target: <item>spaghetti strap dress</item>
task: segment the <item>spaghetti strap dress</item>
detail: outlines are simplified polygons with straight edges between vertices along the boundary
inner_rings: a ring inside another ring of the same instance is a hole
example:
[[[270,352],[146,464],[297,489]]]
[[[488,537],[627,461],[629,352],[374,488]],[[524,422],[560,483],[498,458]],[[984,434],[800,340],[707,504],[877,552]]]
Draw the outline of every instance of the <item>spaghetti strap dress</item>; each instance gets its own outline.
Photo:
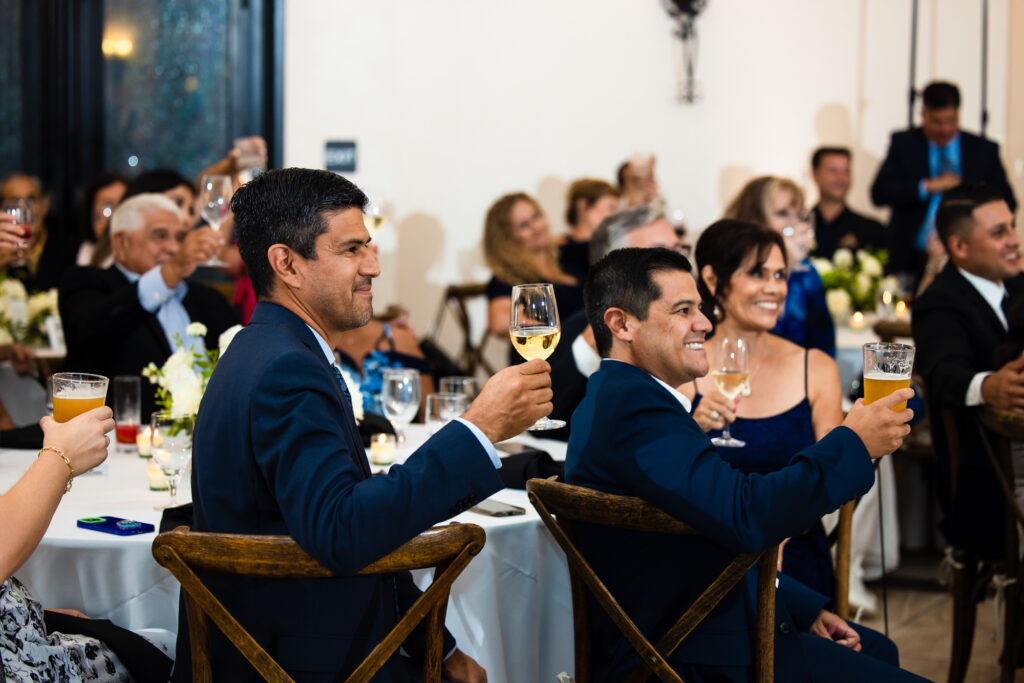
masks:
[[[738,469],[749,474],[766,474],[774,472],[789,464],[794,455],[815,442],[810,404],[807,395],[807,350],[804,352],[804,397],[800,402],[782,413],[767,417],[754,419],[738,418],[731,426],[731,434],[747,444],[743,447],[735,448],[721,447],[717,449],[718,455]],[[801,535],[792,537],[783,550],[783,572],[827,597],[834,597],[834,573],[827,539],[822,523],[818,522]],[[697,392],[693,402],[693,410],[698,406],[702,396]],[[714,437],[720,434],[720,430],[712,430],[708,435]]]

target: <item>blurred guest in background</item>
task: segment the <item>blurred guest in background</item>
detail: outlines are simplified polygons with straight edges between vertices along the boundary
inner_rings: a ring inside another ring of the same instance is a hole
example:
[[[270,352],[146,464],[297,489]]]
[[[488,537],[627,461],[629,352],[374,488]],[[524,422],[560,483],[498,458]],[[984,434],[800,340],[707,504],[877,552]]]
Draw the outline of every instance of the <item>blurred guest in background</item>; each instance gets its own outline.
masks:
[[[782,313],[787,292],[787,262],[784,242],[778,233],[753,223],[728,219],[715,222],[702,233],[696,245],[697,282],[704,310],[710,313],[715,330],[704,346],[714,369],[717,343],[724,339],[744,338],[749,350],[749,390],[730,400],[717,389],[710,373],[679,389],[693,404],[692,417],[709,435],[718,436],[727,423],[736,438],[747,443],[741,447],[719,447],[717,455],[745,473],[767,474],[788,466],[793,454],[815,443],[842,422],[842,392],[836,361],[818,349],[806,349],[771,333]],[[789,540],[784,551],[782,571],[824,595],[835,596],[834,575],[829,545],[820,521],[804,533]]]
[[[74,264],[77,245],[75,238],[62,232],[59,226],[50,225],[50,196],[39,177],[17,172],[5,177],[0,184],[0,194],[4,201],[19,199],[27,200],[32,208],[34,219],[29,244],[18,252],[16,259],[8,264],[7,273],[23,282],[29,290],[45,290],[56,286],[67,267]]]
[[[174,350],[177,336],[195,351],[216,347],[219,335],[238,320],[222,295],[198,283],[185,281],[198,267],[220,249],[221,240],[209,227],[187,230],[178,205],[163,195],[148,193],[124,199],[111,216],[110,233],[115,262],[110,268],[74,267],[62,279],[58,301],[68,349],[66,368],[70,371],[90,372],[112,377],[119,375],[138,375],[151,362],[161,365]],[[186,336],[185,329],[192,322],[202,322],[209,330],[204,340]],[[148,415],[154,410],[154,397],[151,391],[142,391],[142,415]]]
[[[594,231],[604,218],[619,209],[619,191],[607,182],[597,179],[580,179],[570,185],[567,196],[566,222],[570,227],[570,231],[559,246],[559,263],[563,271],[575,278],[581,283],[589,269],[589,242]]]
[[[935,275],[942,266],[932,257],[940,254],[938,249],[928,250],[928,243],[935,231],[935,216],[944,193],[963,182],[983,181],[994,187],[1013,213],[1017,204],[1000,159],[998,144],[959,129],[960,92],[955,84],[944,82],[932,82],[923,90],[922,127],[893,133],[886,158],[880,168],[871,189],[872,202],[892,208],[888,231],[890,255],[889,271],[910,274],[915,283],[928,268]]]
[[[656,204],[659,208],[663,208],[664,202],[660,196],[660,190],[655,174],[656,157],[652,155],[642,155],[638,154],[621,164],[617,173],[617,177],[622,200],[623,208],[632,208],[642,205]]]
[[[568,440],[570,431],[570,417],[585,394],[587,379],[601,365],[592,329],[587,322],[585,311],[581,310],[562,320],[562,334],[560,342],[548,360],[552,368],[553,411],[550,417],[566,421],[567,427],[546,432],[545,438]],[[682,253],[685,245],[677,232],[659,210],[648,206],[641,206],[616,212],[603,220],[594,232],[590,242],[590,260],[594,264],[612,250],[628,247],[653,248],[660,247]]]
[[[488,210],[485,221],[483,248],[486,262],[494,274],[487,285],[489,331],[496,336],[508,338],[513,284],[553,283],[560,318],[565,319],[584,307],[579,281],[563,271],[558,262],[558,249],[550,234],[547,220],[537,202],[526,193],[512,193],[499,198]],[[512,363],[521,361],[509,342],[509,358]]]
[[[844,147],[820,147],[814,153],[811,160],[813,177],[819,193],[819,200],[813,211],[813,219],[815,242],[814,255],[830,259],[837,248],[845,248],[854,251],[863,248],[875,250],[885,248],[885,236],[883,227],[879,222],[851,210],[846,203],[851,183],[851,154],[849,149]]]
[[[123,196],[122,200],[144,193],[157,193],[165,195],[179,207],[183,220],[188,228],[195,226],[199,219],[198,197],[195,184],[177,171],[170,169],[158,169],[142,173],[130,181]]]
[[[92,265],[104,268],[108,267],[114,262],[108,231],[110,217],[126,191],[128,179],[120,173],[105,171],[96,176],[84,189],[78,208],[78,225],[81,242],[75,264],[82,266]]]
[[[751,222],[771,229],[781,234],[786,245],[789,268],[788,293],[783,314],[774,329],[775,333],[805,348],[817,348],[831,356],[835,355],[835,331],[832,319],[825,302],[824,287],[820,276],[807,259],[812,238],[812,232],[804,208],[804,196],[802,190],[792,180],[765,175],[748,182],[726,210],[725,218]]]

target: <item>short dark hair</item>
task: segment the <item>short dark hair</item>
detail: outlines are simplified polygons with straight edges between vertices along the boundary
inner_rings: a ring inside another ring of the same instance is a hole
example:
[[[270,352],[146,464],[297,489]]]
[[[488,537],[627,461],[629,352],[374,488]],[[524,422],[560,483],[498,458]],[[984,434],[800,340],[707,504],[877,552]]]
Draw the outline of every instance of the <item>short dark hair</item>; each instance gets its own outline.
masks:
[[[665,248],[625,248],[612,251],[590,268],[583,292],[586,316],[593,331],[598,352],[602,358],[607,357],[612,347],[612,335],[604,320],[604,313],[611,307],[620,308],[642,321],[646,320],[651,303],[661,297],[661,290],[652,277],[653,272],[672,271],[682,271],[692,274],[691,264],[685,256]]]
[[[840,155],[845,156],[848,160],[851,159],[851,152],[848,147],[830,146],[824,146],[816,149],[813,154],[811,159],[812,169],[817,170],[821,163],[823,158],[828,155]]]
[[[141,173],[129,182],[125,192],[124,199],[140,194],[149,193],[163,193],[183,185],[187,187],[194,197],[197,193],[194,183],[176,170],[170,169],[157,169]]]
[[[940,81],[936,81],[927,85],[923,91],[922,96],[923,106],[930,110],[946,109],[950,107],[959,109],[961,101],[960,93],[958,87],[952,83]]]
[[[752,222],[730,219],[721,219],[705,229],[698,240],[695,251],[695,258],[698,270],[697,285],[702,301],[702,309],[707,317],[716,325],[725,319],[724,307],[720,306],[722,298],[728,293],[730,280],[753,251],[757,256],[756,266],[759,270],[768,258],[772,247],[779,248],[788,267],[787,251],[782,236],[775,231]],[[710,266],[717,280],[717,291],[712,294],[701,272],[705,266]]]
[[[237,245],[257,298],[265,298],[272,293],[274,275],[268,260],[268,249],[275,244],[284,244],[304,258],[312,260],[316,258],[315,243],[317,238],[328,230],[328,215],[350,208],[365,210],[368,199],[358,187],[343,177],[329,171],[298,168],[285,168],[262,173],[237,191],[231,201]]]
[[[566,223],[570,226],[575,226],[579,219],[577,204],[580,200],[584,201],[587,208],[593,207],[596,202],[606,196],[620,197],[620,190],[603,180],[590,178],[583,178],[573,182],[568,189],[567,196]]]
[[[1006,199],[995,187],[983,182],[958,185],[944,194],[935,217],[936,232],[948,252],[948,240],[953,234],[965,238],[974,227],[976,222],[973,212],[978,207],[991,202],[1002,201]]]

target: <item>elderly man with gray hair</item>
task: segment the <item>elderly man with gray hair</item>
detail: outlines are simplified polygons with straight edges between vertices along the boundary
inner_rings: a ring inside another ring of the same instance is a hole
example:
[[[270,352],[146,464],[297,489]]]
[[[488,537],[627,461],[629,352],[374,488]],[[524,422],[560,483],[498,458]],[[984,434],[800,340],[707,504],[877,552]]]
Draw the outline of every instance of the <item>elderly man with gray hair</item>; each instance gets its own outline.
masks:
[[[583,310],[563,320],[561,342],[548,360],[552,368],[553,410],[550,417],[567,421],[567,427],[545,433],[545,437],[568,440],[570,428],[569,421],[573,412],[585,394],[587,379],[600,365],[601,360],[596,348],[593,334]],[[653,206],[643,205],[611,214],[601,222],[591,237],[589,258],[592,265],[614,249],[630,247],[651,248],[665,248],[682,253],[686,246],[662,212]]]
[[[66,370],[101,374],[111,378],[120,375],[138,375],[151,362],[161,365],[174,350],[176,337],[198,352],[216,345],[219,334],[237,322],[237,316],[219,292],[194,282],[186,281],[200,265],[219,252],[222,240],[209,226],[189,231],[178,205],[161,194],[140,194],[122,202],[111,216],[110,233],[115,263],[108,268],[74,267],[61,280],[58,299],[68,350]],[[143,419],[154,410],[154,396],[148,382],[144,382],[141,400]],[[184,331],[191,322],[202,322],[208,330],[205,338],[189,338]]]

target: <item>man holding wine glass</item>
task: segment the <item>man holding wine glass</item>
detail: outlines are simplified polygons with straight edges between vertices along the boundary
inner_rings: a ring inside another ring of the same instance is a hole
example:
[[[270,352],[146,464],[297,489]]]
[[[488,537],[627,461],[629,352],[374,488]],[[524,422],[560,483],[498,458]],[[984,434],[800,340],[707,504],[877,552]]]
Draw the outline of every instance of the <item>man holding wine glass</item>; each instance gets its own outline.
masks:
[[[326,171],[291,168],[265,172],[237,191],[232,201],[238,247],[259,301],[248,326],[236,335],[211,377],[199,411],[193,443],[193,494],[196,530],[252,534],[286,534],[339,576],[326,580],[226,582],[209,584],[235,617],[291,674],[346,676],[420,595],[407,572],[383,578],[354,574],[437,522],[448,519],[502,488],[494,443],[518,434],[551,409],[549,365],[539,359],[506,369],[490,379],[466,411],[443,427],[401,465],[393,465],[386,475],[372,476],[356,426],[348,391],[332,354],[344,332],[366,325],[372,317],[372,281],[381,273],[363,218],[367,196],[346,179]],[[446,680],[479,683],[487,679],[483,669],[448,637],[443,669]],[[228,671],[234,680],[255,679],[255,673],[231,647],[216,642],[213,652],[214,671]],[[395,656],[374,680],[405,681],[406,658]],[[177,671],[188,672],[188,629],[180,622]],[[422,641],[412,636],[403,647],[414,659],[422,657]]]
[[[615,494],[640,497],[695,528],[701,536],[659,536],[578,525],[576,542],[601,579],[648,638],[656,639],[736,553],[758,552],[810,527],[826,513],[868,490],[874,480],[872,461],[896,449],[907,432],[912,411],[892,409],[913,394],[905,388],[868,406],[858,400],[842,424],[813,445],[795,454],[787,466],[769,474],[745,474],[723,460],[689,412],[689,400],[675,388],[708,373],[709,364],[704,345],[712,325],[699,309],[700,297],[686,257],[664,249],[619,249],[592,266],[584,292],[587,314],[602,360],[600,369],[589,378],[586,395],[574,414],[566,461],[566,481]],[[775,680],[812,680],[812,671],[835,681],[910,681],[923,679],[899,669],[895,646],[879,633],[848,623],[825,609],[828,599],[780,573],[776,598]],[[668,659],[685,679],[745,681],[752,677],[756,572],[747,573],[742,586],[730,592]],[[592,638],[605,646],[592,649],[592,668],[608,681],[623,680],[640,662],[604,613],[591,614]]]
[[[138,375],[151,362],[160,365],[169,357],[176,344],[176,336],[189,343],[194,339],[184,333],[190,322],[201,322],[209,329],[205,340],[195,340],[209,348],[216,348],[219,335],[238,320],[222,295],[198,283],[185,281],[199,265],[217,252],[222,243],[209,227],[191,230],[183,223],[179,206],[163,195],[145,193],[124,200],[112,214],[109,228],[115,261],[109,268],[72,267],[61,281],[58,299],[68,349],[67,370],[97,373],[105,376]],[[143,383],[140,414],[147,416],[154,411],[154,397],[148,381]]]

